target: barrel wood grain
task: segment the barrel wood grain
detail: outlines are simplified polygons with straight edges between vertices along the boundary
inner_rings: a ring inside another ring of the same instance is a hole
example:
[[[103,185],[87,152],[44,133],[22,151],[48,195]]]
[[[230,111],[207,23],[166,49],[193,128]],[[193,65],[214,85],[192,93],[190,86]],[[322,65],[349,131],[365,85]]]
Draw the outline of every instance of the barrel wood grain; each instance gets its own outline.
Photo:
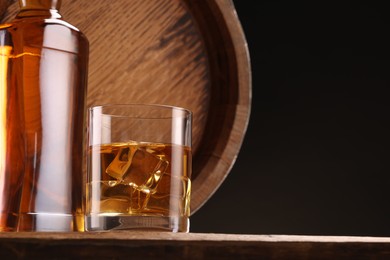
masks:
[[[229,173],[239,152],[245,133],[249,119],[251,96],[251,76],[248,51],[244,35],[231,0],[113,0],[109,1],[95,0],[85,0],[71,1],[63,0],[61,13],[65,19],[85,33],[90,42],[90,57],[88,91],[88,106],[112,103],[157,103],[184,107],[193,111],[193,182],[191,206],[192,213],[199,209],[217,189]],[[7,9],[3,16],[3,22],[11,20],[19,8],[14,0],[0,0],[0,11]]]
[[[0,259],[68,259],[72,258],[123,259],[238,259],[338,259],[390,259],[390,238],[366,237],[300,236],[272,235],[248,235],[185,233],[141,232],[108,232],[104,233],[0,233]]]
[[[5,14],[8,7],[11,1],[12,0],[1,0],[0,3],[0,16],[1,18],[3,14]]]

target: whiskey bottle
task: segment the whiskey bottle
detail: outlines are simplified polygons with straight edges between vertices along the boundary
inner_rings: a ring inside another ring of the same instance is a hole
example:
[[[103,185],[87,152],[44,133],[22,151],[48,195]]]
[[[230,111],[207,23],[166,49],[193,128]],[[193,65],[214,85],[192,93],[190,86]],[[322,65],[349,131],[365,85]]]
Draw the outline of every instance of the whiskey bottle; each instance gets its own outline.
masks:
[[[18,231],[84,231],[82,200],[83,163],[85,124],[85,107],[89,45],[85,36],[75,27],[63,20],[59,12],[61,0],[19,0],[20,10],[14,20],[0,27],[0,94],[0,162],[0,183],[2,178],[8,180],[7,187],[2,189],[7,191],[0,202],[0,208],[9,220],[0,220],[12,230],[16,215],[18,222],[16,226]],[[19,182],[23,179],[22,186]]]

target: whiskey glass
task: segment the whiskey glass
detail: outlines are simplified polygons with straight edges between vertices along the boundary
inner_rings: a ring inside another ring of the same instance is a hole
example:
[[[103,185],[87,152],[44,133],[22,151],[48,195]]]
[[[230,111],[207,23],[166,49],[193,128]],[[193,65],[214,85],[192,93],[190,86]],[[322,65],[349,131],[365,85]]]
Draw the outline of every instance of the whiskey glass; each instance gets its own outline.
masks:
[[[123,105],[106,105],[89,108],[88,132],[87,172],[85,190],[85,205],[86,213],[85,217],[86,231],[123,230],[156,230],[176,232],[189,232],[189,226],[192,158],[191,153],[191,135],[192,113],[188,110],[177,107],[163,105],[131,104]]]

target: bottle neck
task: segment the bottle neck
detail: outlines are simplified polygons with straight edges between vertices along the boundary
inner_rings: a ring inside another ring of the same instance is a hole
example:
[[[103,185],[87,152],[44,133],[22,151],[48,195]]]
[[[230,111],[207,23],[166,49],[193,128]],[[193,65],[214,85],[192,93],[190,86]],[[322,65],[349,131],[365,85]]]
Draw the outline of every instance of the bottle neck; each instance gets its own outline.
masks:
[[[50,16],[54,18],[60,18],[59,10],[61,5],[61,0],[19,0],[20,11],[18,15],[18,17],[36,16]]]
[[[19,0],[19,3],[21,10],[36,9],[42,10],[47,9],[54,9],[59,10],[61,5],[61,0]]]

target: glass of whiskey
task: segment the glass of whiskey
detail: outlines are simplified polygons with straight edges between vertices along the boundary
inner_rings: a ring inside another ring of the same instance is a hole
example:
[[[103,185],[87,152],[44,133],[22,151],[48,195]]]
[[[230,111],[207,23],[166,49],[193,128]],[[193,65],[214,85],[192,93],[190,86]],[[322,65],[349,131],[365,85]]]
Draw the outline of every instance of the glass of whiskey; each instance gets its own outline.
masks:
[[[108,105],[89,108],[88,123],[88,138],[87,171],[85,190],[85,231],[124,230],[149,230],[179,232],[189,232],[189,226],[192,160],[191,149],[191,135],[192,113],[188,110],[177,107],[158,105],[128,104],[124,105]]]

